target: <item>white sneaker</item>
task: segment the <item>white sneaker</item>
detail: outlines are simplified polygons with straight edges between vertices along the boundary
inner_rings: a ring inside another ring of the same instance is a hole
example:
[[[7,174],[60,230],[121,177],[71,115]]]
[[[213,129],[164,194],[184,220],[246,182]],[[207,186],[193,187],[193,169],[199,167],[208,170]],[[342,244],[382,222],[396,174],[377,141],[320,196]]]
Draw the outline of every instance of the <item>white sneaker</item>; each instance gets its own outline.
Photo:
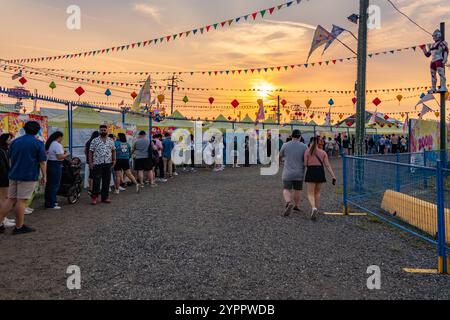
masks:
[[[126,191],[126,189],[122,187],[118,187],[120,188],[117,190],[122,191]]]
[[[5,227],[6,228],[11,228],[16,226],[15,221],[16,220],[5,218],[3,224]]]
[[[160,179],[159,183],[160,182],[162,183],[166,183],[169,181],[166,179]]]
[[[34,212],[34,209],[30,207],[27,207],[26,210],[32,212],[30,213]]]
[[[138,184],[135,185],[136,191],[136,193],[140,193],[140,185]]]
[[[173,173],[174,176],[178,176],[179,174],[176,172]]]
[[[120,193],[120,189],[118,189],[113,192],[117,195],[121,194]]]
[[[58,206],[56,206],[50,209],[54,210],[61,210],[62,208]]]
[[[26,208],[25,211],[25,215],[31,215],[33,212],[33,210],[29,210],[29,208]]]

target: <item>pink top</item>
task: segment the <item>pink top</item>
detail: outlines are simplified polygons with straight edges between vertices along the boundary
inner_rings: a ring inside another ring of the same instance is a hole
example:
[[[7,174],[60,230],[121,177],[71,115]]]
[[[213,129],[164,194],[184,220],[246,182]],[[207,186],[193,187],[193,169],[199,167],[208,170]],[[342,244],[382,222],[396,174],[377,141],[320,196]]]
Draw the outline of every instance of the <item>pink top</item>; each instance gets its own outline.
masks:
[[[318,157],[323,163],[324,166],[325,164],[325,160],[329,158],[328,157],[327,153],[321,149],[317,148],[315,154],[316,155],[311,155],[310,151],[312,149],[308,148],[304,156],[304,162],[305,166],[320,166],[322,165],[319,160]]]
[[[162,158],[162,153],[163,147],[162,142],[159,140],[157,138],[155,142],[156,148],[158,150],[160,158],[161,156]]]

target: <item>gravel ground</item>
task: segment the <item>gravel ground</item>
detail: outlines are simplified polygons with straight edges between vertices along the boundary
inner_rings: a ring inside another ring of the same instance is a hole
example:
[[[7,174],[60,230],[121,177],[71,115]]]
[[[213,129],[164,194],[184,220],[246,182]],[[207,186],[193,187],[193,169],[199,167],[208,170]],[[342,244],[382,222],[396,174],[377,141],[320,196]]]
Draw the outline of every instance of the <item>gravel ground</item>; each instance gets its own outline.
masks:
[[[307,218],[308,207],[306,201],[301,205],[302,213],[295,213],[289,218],[279,217],[283,207],[281,192],[281,178],[277,176],[259,176],[259,167],[228,169],[219,174],[203,169],[195,174],[183,174],[155,189],[146,188],[139,196],[130,191],[114,197],[112,205],[89,206],[86,194],[81,203],[58,212],[38,210],[26,220],[39,231],[34,234],[14,237],[8,232],[0,236],[1,245],[0,270],[0,299],[307,299],[450,299],[450,277],[430,274],[412,274],[403,272],[403,268],[436,268],[436,249],[374,219],[363,217],[321,216],[316,224]],[[322,209],[329,212],[341,212],[341,188],[328,185],[324,193]],[[82,290],[70,292],[66,286],[66,268],[70,265],[79,265],[82,275]],[[380,266],[382,274],[382,289],[373,291],[366,289],[367,269],[371,264]],[[334,165],[340,171],[338,161]]]

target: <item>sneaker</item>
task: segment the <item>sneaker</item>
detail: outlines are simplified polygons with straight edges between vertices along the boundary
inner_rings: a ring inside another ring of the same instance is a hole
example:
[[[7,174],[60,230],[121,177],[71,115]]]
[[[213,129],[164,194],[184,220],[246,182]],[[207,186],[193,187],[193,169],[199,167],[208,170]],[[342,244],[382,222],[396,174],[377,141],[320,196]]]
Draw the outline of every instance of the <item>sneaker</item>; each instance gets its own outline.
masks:
[[[120,188],[117,190],[122,191],[126,191],[126,189],[122,187],[118,187]]]
[[[4,224],[1,224],[0,227],[0,234],[5,232],[6,229],[5,228]]]
[[[116,189],[114,193],[117,195],[121,194],[120,193],[120,189]]]
[[[179,174],[176,172],[173,173],[174,176],[178,176]]]
[[[318,217],[319,212],[317,208],[313,208],[311,214],[311,219],[312,221],[316,221]]]
[[[166,179],[160,179],[160,181],[158,182],[165,183],[169,181]]]
[[[30,207],[27,207],[26,210],[32,213],[33,211],[34,213],[34,209]]]
[[[24,225],[20,228],[14,228],[13,233],[13,235],[17,235],[29,233],[37,231],[36,230],[32,228],[25,225]]]
[[[11,219],[5,218],[3,224],[4,227],[6,228],[10,228],[15,227],[15,220]]]
[[[156,185],[158,184],[154,183],[149,186],[152,188],[154,188],[158,186]]]
[[[143,184],[138,185],[141,187],[139,188],[145,188],[145,185]]]
[[[53,208],[47,208],[49,209],[56,210],[60,210],[63,209],[59,206],[55,205]]]
[[[91,200],[91,204],[94,205],[98,204],[97,203],[97,196],[93,196]]]
[[[33,212],[34,211],[29,209],[31,208],[26,208],[25,211],[25,215],[31,215]]]
[[[286,206],[285,210],[283,214],[284,217],[286,217],[290,216],[294,207],[295,206],[291,203],[287,203],[289,204],[286,204]]]
[[[139,184],[137,184],[135,185],[136,191],[136,193],[140,193],[140,189],[141,189]]]
[[[110,204],[112,202],[111,199],[107,198],[109,199],[102,200],[102,203]]]

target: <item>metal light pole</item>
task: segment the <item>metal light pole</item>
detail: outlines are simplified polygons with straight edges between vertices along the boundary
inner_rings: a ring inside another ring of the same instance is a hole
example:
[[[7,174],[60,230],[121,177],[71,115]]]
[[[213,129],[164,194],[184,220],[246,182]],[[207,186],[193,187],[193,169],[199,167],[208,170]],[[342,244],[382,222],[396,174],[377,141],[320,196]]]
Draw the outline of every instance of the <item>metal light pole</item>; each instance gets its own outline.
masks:
[[[356,155],[360,156],[364,154],[365,150],[364,145],[366,118],[366,110],[365,106],[366,102],[366,80],[367,58],[367,44],[368,22],[368,14],[369,0],[360,0],[359,28],[358,39],[358,64],[357,87],[357,100],[356,123]]]
[[[446,166],[447,161],[446,156],[447,144],[447,140],[446,117],[446,92],[441,92],[440,95],[440,138],[441,136],[440,143],[441,156],[441,160]],[[443,40],[445,40],[445,22],[440,23],[440,29],[442,36]]]

